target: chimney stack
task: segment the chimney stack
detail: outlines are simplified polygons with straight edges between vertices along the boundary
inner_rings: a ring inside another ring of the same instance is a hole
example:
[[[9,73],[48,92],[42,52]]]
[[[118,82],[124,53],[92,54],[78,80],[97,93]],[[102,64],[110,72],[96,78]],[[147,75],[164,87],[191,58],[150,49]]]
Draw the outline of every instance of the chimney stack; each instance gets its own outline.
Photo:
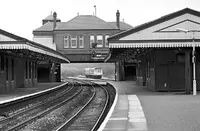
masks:
[[[55,11],[53,14],[53,29],[57,28],[56,27],[57,17],[57,13]]]
[[[120,29],[120,15],[119,10],[117,10],[116,17],[116,24],[119,29]]]

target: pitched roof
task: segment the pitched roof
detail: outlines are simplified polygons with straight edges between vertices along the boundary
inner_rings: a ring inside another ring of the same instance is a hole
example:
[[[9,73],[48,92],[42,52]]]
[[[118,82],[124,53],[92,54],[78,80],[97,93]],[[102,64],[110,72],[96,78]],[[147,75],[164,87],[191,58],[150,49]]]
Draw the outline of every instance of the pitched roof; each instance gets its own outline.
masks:
[[[95,16],[89,15],[81,15],[74,17],[74,18],[67,22],[57,22],[57,26],[55,30],[78,30],[87,29],[85,30],[90,29],[119,29],[115,26],[114,26]],[[42,31],[53,31],[53,22],[49,22],[45,24],[38,28],[33,31],[33,32]]]
[[[72,30],[89,29],[118,29],[118,28],[111,25],[107,22],[106,22],[103,20],[95,16],[91,15],[79,15],[67,22],[65,22],[59,23],[61,24],[57,26],[56,30]]]
[[[34,30],[33,29],[33,33],[35,31],[53,31],[53,22],[47,22],[47,23],[38,28]],[[56,22],[59,23],[61,22]]]
[[[11,33],[4,30],[0,29],[0,34],[10,37],[18,41],[21,41],[25,39],[26,38],[21,37]]]
[[[52,24],[53,20],[53,15],[52,14],[48,16],[44,19],[42,20],[45,21],[49,21],[40,27],[34,30],[33,29],[33,33],[35,31],[53,31],[53,22]],[[61,20],[57,18],[56,19],[57,23],[59,24]]]
[[[145,23],[141,25],[137,26],[130,30],[122,32],[123,33],[119,33],[110,37],[110,38],[107,39],[110,40],[110,41],[119,39],[123,37],[139,31],[143,30],[152,26],[156,25],[165,21],[167,21],[174,18],[182,15],[187,13],[200,17],[200,12],[193,10],[189,8],[185,8],[183,9],[178,11],[164,16],[149,22]]]
[[[124,22],[120,22],[120,30],[129,30],[133,28],[132,26]],[[116,27],[116,22],[108,22],[109,24],[115,27]]]

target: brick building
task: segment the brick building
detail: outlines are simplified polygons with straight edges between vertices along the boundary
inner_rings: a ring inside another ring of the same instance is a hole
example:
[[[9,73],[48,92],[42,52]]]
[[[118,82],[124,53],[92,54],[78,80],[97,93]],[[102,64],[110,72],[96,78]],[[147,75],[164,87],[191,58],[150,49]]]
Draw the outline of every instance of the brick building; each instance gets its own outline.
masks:
[[[133,27],[123,22],[120,22],[120,15],[119,11],[117,11],[116,16],[116,22],[107,22],[93,15],[78,15],[72,19],[66,22],[61,22],[57,17],[57,15],[54,11],[54,14],[49,16],[43,20],[43,25],[33,31],[33,40],[47,46],[51,47],[57,51],[67,56],[71,63],[75,62],[79,63],[82,62],[103,62],[109,52],[107,38],[113,35],[122,31],[127,30],[132,28]]]

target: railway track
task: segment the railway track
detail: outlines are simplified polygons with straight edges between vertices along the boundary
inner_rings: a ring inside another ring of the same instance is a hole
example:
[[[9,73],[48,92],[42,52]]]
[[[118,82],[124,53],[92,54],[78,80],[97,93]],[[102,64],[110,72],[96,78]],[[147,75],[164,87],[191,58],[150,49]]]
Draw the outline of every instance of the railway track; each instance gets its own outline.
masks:
[[[77,130],[86,131],[92,131],[97,130],[99,125],[100,119],[105,111],[107,104],[108,104],[109,96],[107,91],[103,86],[99,85],[89,82],[84,81],[84,83],[86,83],[95,89],[95,92],[89,101],[73,116],[67,121],[60,126],[56,131],[66,131],[64,130],[71,131],[75,131],[73,130],[79,131]],[[82,80],[81,82],[83,82]]]
[[[20,102],[17,106],[17,103],[13,105],[9,105],[12,106],[9,108],[15,108],[15,107],[19,110],[15,110],[14,113],[9,113],[12,114],[0,120],[0,130],[17,130],[24,125],[29,122],[37,118],[38,117],[42,116],[42,114],[45,114],[45,110],[53,110],[53,108],[51,107],[54,102],[58,102],[59,98],[61,101],[61,97],[63,99],[66,94],[71,94],[72,97],[74,92],[75,88],[72,84],[70,88],[64,88],[60,91],[53,94],[52,93],[50,94],[54,96],[49,97],[49,95],[47,95],[46,99],[44,96],[35,99],[37,99],[37,101],[35,103],[30,106],[28,106],[28,108],[24,108],[24,106],[23,105],[20,109]],[[39,98],[41,102],[38,102]],[[31,102],[27,102],[28,104]],[[7,108],[8,110],[8,107],[4,107]],[[9,111],[7,112],[12,112],[10,111]],[[23,103],[25,103],[24,101]],[[27,107],[27,103],[26,106]]]
[[[0,105],[0,121],[1,121],[7,117],[10,117],[16,114],[34,106],[36,106],[41,103],[47,100],[45,98],[52,99],[56,96],[60,95],[62,92],[59,90],[64,90],[66,91],[71,89],[72,87],[73,89],[73,84],[71,83],[67,83],[69,84],[61,85],[61,87],[51,90],[49,90],[45,92],[40,93],[32,96],[26,97],[23,98],[15,101],[13,101],[6,103]],[[20,103],[20,106],[18,106],[19,104],[17,103]]]
[[[0,130],[14,131],[17,130],[23,131],[32,130],[42,130],[40,131],[46,130],[50,131],[51,130],[58,131],[69,130],[73,130],[90,131],[97,130],[99,125],[100,120],[106,109],[108,102],[109,98],[109,94],[103,86],[81,80],[70,79],[68,83],[71,83],[71,87],[59,93],[55,96],[50,98],[46,101],[41,102],[21,111],[1,120],[0,121]]]

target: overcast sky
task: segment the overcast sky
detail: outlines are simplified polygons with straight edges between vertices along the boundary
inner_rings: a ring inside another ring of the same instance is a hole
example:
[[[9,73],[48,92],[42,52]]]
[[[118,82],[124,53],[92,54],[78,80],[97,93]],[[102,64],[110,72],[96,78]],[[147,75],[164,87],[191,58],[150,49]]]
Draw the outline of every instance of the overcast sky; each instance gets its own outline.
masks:
[[[92,15],[94,12],[94,5],[96,5],[97,12],[97,16],[105,21],[116,21],[116,11],[119,10],[120,12],[120,20],[124,19],[125,22],[133,26],[136,26],[150,21],[173,12],[180,10],[187,7],[195,10],[200,11],[200,0],[0,0],[1,5],[0,12],[0,23],[1,27],[0,28],[7,31],[28,39],[32,40],[33,34],[32,36],[32,31],[42,25],[42,20],[56,10],[58,18],[63,22],[65,22],[75,17],[78,13],[81,15]]]

